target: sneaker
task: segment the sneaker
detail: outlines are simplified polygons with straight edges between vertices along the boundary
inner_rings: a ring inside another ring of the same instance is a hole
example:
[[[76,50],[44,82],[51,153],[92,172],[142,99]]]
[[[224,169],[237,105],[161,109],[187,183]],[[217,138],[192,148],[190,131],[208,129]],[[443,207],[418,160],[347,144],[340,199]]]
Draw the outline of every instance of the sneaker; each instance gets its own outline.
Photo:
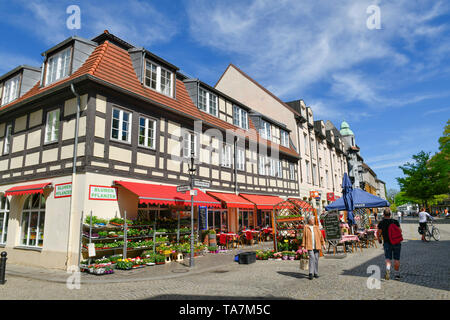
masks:
[[[314,278],[319,278],[319,275],[318,274],[314,274]]]
[[[309,274],[309,280],[312,280],[313,278],[313,274]]]
[[[389,280],[390,278],[390,271],[388,270],[386,270],[385,276],[385,280]]]

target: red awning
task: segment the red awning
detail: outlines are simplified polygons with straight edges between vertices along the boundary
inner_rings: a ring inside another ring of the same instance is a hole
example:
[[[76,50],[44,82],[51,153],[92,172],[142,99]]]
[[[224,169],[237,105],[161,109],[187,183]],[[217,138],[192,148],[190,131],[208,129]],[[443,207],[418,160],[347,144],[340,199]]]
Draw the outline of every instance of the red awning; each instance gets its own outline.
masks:
[[[138,196],[140,204],[141,203],[171,205],[178,205],[191,206],[191,198],[188,192],[183,194],[178,192],[177,191],[175,186],[171,186],[150,184],[119,181],[115,181],[114,184],[122,186]],[[221,208],[221,203],[198,189],[194,189],[197,190],[197,194],[194,198],[194,206],[203,206]]]
[[[29,185],[19,186],[11,188],[5,191],[5,195],[8,196],[20,195],[27,194],[33,194],[37,193],[42,194],[45,187],[52,184],[49,182],[45,183]]]
[[[284,201],[282,198],[275,196],[262,195],[246,194],[242,194],[241,192],[240,196],[256,204],[257,209],[273,209],[274,206]]]
[[[253,209],[255,205],[242,197],[238,195],[227,193],[216,192],[212,192],[208,191],[207,194],[212,196],[217,199],[226,203],[227,208],[249,208]]]

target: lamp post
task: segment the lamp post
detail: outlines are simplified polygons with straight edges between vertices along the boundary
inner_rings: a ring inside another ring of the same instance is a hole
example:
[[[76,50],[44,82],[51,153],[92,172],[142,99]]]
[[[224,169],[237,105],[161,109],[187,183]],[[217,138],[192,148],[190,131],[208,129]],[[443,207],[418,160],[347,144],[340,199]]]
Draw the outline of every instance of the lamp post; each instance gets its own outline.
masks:
[[[191,201],[191,234],[190,239],[191,237],[190,254],[190,267],[194,267],[194,204],[193,197],[194,199],[193,186],[193,180],[196,170],[194,162],[195,160],[195,156],[194,151],[191,151],[190,163],[188,163],[188,168],[190,180],[190,185],[191,191],[190,189]]]

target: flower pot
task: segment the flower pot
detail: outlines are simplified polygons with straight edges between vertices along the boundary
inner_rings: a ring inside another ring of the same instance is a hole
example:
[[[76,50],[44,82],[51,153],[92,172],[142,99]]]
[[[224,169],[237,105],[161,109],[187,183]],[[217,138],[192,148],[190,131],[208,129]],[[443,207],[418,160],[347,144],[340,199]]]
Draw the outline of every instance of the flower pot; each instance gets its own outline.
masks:
[[[291,260],[291,261],[295,259],[295,257],[293,256],[289,256],[289,260]]]
[[[282,260],[287,260],[288,258],[288,256],[282,256]]]
[[[160,261],[162,262],[155,262],[156,265],[160,265],[165,264],[165,261]]]

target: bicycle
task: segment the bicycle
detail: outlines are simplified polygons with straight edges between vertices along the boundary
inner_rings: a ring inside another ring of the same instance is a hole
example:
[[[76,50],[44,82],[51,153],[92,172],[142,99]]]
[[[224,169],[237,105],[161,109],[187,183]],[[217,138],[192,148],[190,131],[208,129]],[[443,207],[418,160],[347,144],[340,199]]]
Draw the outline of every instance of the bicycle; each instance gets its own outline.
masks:
[[[440,239],[440,233],[438,228],[434,226],[433,220],[431,220],[431,222],[427,224],[427,228],[425,231],[425,239],[428,241],[430,241],[432,236],[435,240],[435,241],[439,241]],[[430,227],[431,224],[431,229]]]

